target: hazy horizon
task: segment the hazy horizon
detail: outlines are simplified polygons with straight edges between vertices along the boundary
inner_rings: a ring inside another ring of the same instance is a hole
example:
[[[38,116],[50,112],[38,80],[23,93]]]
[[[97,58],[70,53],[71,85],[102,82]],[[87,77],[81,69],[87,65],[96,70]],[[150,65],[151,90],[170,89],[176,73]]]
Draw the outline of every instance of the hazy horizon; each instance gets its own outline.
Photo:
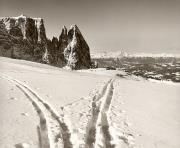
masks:
[[[76,24],[80,29],[92,52],[109,51],[115,51],[123,49],[127,52],[132,53],[176,53],[180,54],[180,1],[176,0],[150,0],[152,1],[144,0],[114,0],[110,1],[106,0],[101,0],[97,1],[93,0],[78,0],[74,1],[70,0],[63,1],[59,0],[39,0],[37,1],[33,0],[29,1],[17,0],[16,1],[10,0],[0,0],[0,16],[18,16],[22,14],[32,17],[41,17],[45,20],[46,33],[48,38],[52,38],[54,36],[58,37],[64,24],[68,29],[72,24]]]

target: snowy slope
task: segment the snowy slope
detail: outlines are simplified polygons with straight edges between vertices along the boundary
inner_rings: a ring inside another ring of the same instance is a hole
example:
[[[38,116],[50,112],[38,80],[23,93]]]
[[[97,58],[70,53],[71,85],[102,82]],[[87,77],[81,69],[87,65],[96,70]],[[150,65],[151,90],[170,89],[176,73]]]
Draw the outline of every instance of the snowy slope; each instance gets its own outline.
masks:
[[[126,76],[126,73],[117,71],[107,71],[104,69],[89,70],[73,71],[69,71],[46,65],[21,60],[17,60],[0,57],[0,84],[1,88],[0,97],[0,128],[0,147],[14,147],[18,148],[22,145],[22,147],[45,148],[55,148],[59,147],[72,148],[122,148],[164,148],[168,147],[179,148],[180,144],[179,140],[180,134],[180,119],[179,115],[180,107],[180,102],[179,95],[180,85],[176,84],[175,85],[146,81],[142,79],[133,77]],[[121,73],[125,78],[117,77],[115,73]]]
[[[109,79],[108,77],[95,76],[92,74],[86,74],[74,72],[66,71],[58,68],[36,63],[25,61],[16,60],[0,57],[0,76],[1,82],[0,84],[2,89],[1,93],[1,117],[0,124],[1,128],[0,147],[11,147],[16,144],[25,142],[37,146],[38,142],[37,133],[37,127],[39,124],[39,118],[36,113],[36,110],[42,110],[47,118],[51,118],[49,113],[46,114],[47,110],[42,103],[38,101],[38,97],[35,95],[39,95],[41,99],[50,103],[57,112],[61,113],[61,107],[80,99],[83,97],[89,96],[91,92],[101,81],[105,81]],[[12,122],[14,126],[9,132],[5,132],[12,126]],[[34,103],[38,105],[32,105],[33,101],[31,100],[35,100]],[[29,122],[29,128],[28,126],[25,122]],[[20,135],[16,136],[18,132]],[[35,107],[39,105],[39,108]]]

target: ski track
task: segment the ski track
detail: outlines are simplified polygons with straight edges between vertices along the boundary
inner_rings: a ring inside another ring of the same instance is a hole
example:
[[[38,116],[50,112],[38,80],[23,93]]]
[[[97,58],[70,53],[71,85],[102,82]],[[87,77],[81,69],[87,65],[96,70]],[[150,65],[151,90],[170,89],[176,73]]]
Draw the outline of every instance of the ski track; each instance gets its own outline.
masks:
[[[1,77],[7,80],[16,85],[16,87],[20,89],[31,102],[38,114],[40,121],[40,125],[37,126],[37,128],[39,139],[39,144],[40,148],[73,148],[74,146],[72,140],[72,136],[70,130],[65,122],[63,117],[59,116],[57,112],[46,102],[34,91],[27,85],[18,80],[12,78],[3,74],[2,73]],[[110,128],[109,114],[108,114],[111,103],[113,96],[114,87],[113,84],[114,79],[110,79],[102,88],[102,89],[93,96],[91,104],[91,117],[87,124],[85,138],[85,143],[84,148],[115,148],[115,144],[112,144],[112,140],[113,135],[111,135]],[[78,100],[70,103],[62,107],[62,109],[67,106],[72,105],[84,99],[83,97]]]
[[[92,101],[92,110],[91,112],[92,116],[88,124],[86,132],[85,148],[92,148],[96,147],[109,148],[114,148],[114,145],[111,144],[111,139],[112,141],[111,135],[109,130],[108,115],[109,106],[110,106],[113,94],[113,81],[112,79],[106,83],[103,88],[102,91],[95,95]],[[99,140],[100,136],[102,138],[100,142]],[[101,143],[102,140],[102,145]]]
[[[109,89],[107,93],[107,98],[104,100],[101,113],[101,128],[103,136],[103,142],[104,146],[102,147],[107,148],[113,148],[116,146],[112,144],[111,143],[112,139],[111,134],[109,130],[109,120],[108,122],[109,118],[108,115],[109,107],[110,107],[113,94],[113,88],[114,90],[113,83],[110,83],[109,85]]]
[[[1,77],[7,80],[16,85],[17,89],[18,87],[32,103],[32,104],[37,112],[40,119],[40,125],[38,126],[39,140],[39,144],[41,147],[42,148],[60,148],[62,147],[67,148],[71,148],[73,147],[71,141],[71,135],[67,126],[62,120],[61,118],[56,111],[54,111],[52,107],[47,103],[34,91],[28,86],[25,84],[17,80],[3,74]]]

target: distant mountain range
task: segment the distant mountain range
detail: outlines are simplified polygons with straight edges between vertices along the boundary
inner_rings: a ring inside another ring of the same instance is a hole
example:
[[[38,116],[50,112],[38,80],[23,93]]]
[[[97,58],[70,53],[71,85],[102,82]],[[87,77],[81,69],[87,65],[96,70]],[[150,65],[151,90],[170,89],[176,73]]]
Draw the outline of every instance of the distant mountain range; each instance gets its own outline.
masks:
[[[94,59],[109,58],[115,58],[130,57],[128,58],[133,57],[143,57],[141,58],[145,57],[143,58],[148,57],[152,57],[156,58],[165,57],[163,58],[168,57],[175,57],[180,58],[180,54],[170,54],[164,53],[156,54],[148,53],[144,53],[130,54],[124,51],[125,50],[119,50],[121,51],[111,52],[103,52],[95,53],[91,53],[91,57]]]

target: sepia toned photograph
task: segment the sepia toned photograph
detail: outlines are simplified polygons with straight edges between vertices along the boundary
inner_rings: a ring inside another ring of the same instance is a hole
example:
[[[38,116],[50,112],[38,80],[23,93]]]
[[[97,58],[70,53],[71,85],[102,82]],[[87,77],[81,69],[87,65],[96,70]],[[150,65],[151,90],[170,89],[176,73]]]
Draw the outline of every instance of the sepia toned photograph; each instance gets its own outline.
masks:
[[[0,0],[0,148],[180,148],[180,0]]]

